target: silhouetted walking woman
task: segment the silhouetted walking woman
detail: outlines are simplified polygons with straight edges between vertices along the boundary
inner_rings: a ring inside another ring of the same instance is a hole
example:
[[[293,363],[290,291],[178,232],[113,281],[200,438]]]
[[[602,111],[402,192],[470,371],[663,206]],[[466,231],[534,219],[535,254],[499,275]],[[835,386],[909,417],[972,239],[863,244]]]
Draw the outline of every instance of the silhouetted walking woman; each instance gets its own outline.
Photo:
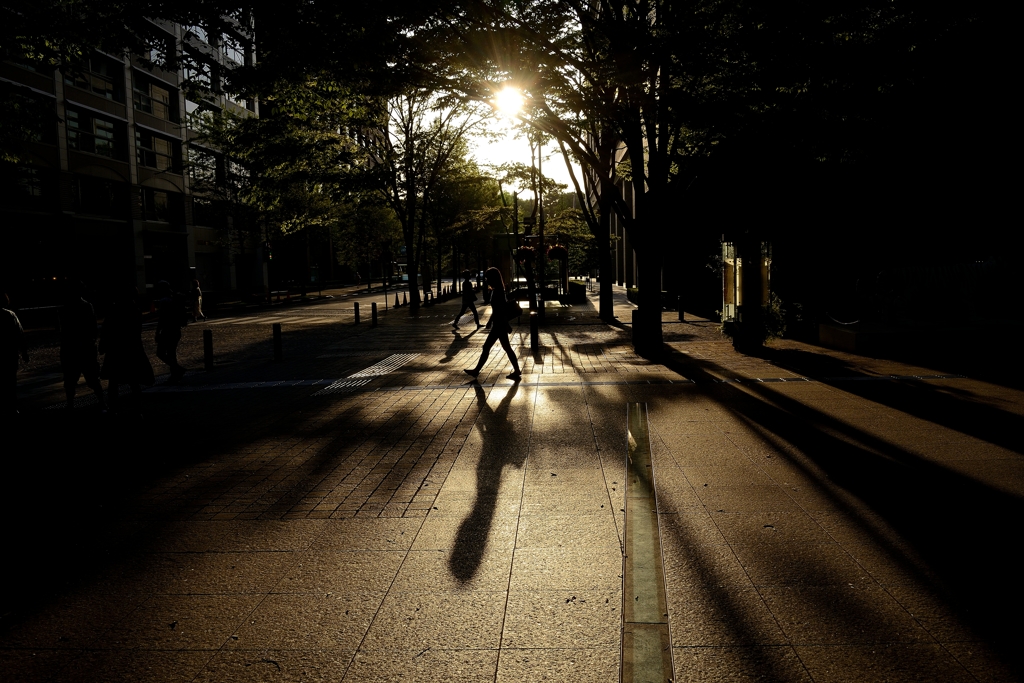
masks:
[[[10,303],[6,292],[0,292],[0,374],[0,420],[11,419],[18,415],[16,399],[17,385],[18,355],[27,363],[29,359],[25,337],[22,326],[15,312],[9,309]]]
[[[138,290],[131,284],[123,286],[117,293],[116,301],[104,321],[101,332],[99,349],[105,355],[100,377],[108,380],[108,391],[111,408],[122,414],[130,412],[140,414],[141,385],[151,386],[154,382],[154,373],[141,341],[142,318],[137,303]],[[121,404],[120,384],[128,384],[131,394],[131,404],[128,410]]]
[[[99,376],[99,367],[96,343],[97,327],[93,305],[82,297],[83,284],[76,282],[69,282],[65,288],[64,304],[58,309],[60,336],[60,361],[63,374],[67,409],[73,410],[77,384],[80,377],[84,375],[87,384],[94,392],[99,402],[101,411],[106,411],[106,404]]]
[[[474,377],[478,375],[486,361],[490,351],[495,342],[499,342],[506,353],[513,367],[513,372],[506,377],[515,381],[521,380],[521,373],[516,355],[512,349],[508,336],[512,329],[508,322],[510,315],[504,285],[500,272],[496,268],[492,267],[485,272],[485,280],[492,291],[490,300],[491,310],[491,328],[484,343],[481,355],[476,367],[472,369],[465,369],[466,373]]]
[[[198,279],[193,279],[191,285],[189,297],[190,297],[191,311],[192,322],[197,322],[201,317],[204,322],[206,317],[202,310],[202,292]]]

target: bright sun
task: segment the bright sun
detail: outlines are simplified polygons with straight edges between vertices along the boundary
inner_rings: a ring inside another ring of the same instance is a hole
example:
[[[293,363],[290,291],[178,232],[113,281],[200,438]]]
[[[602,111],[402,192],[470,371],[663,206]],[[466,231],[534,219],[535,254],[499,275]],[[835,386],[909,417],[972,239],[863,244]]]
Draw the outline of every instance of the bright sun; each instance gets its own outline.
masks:
[[[522,108],[524,103],[524,97],[515,87],[507,86],[495,94],[494,101],[494,105],[502,114],[508,118],[514,118],[518,115]]]

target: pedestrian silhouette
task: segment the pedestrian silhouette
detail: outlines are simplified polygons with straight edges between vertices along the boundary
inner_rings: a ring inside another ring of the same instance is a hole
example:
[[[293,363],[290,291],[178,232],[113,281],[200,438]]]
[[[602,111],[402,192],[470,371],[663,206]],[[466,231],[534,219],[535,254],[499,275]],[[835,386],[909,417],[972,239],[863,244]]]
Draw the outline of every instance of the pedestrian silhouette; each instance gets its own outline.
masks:
[[[18,415],[16,396],[19,355],[26,363],[29,359],[26,341],[22,326],[16,314],[10,307],[10,302],[6,292],[0,292],[0,340],[0,385],[0,417],[7,419]]]
[[[455,330],[459,328],[459,320],[465,312],[467,308],[472,311],[475,323],[477,328],[481,327],[477,310],[474,303],[477,299],[473,284],[470,279],[470,270],[465,270],[462,274],[463,278],[462,289],[462,305],[458,313],[451,324]]]
[[[190,294],[189,292],[190,299],[192,322],[197,322],[200,318],[204,321],[207,319],[202,310],[202,293],[198,279],[193,279],[191,285]]]
[[[64,294],[64,303],[58,311],[60,333],[60,359],[66,398],[66,409],[73,410],[77,384],[80,377],[84,376],[87,384],[94,392],[99,401],[101,411],[106,411],[106,405],[103,391],[99,378],[99,367],[96,343],[97,331],[95,312],[92,304],[84,299],[82,295],[83,285],[79,282],[72,282],[66,286]]]
[[[156,330],[157,357],[169,366],[171,372],[170,383],[177,383],[187,370],[179,364],[177,358],[177,350],[181,337],[181,330],[187,323],[184,304],[181,297],[173,292],[170,285],[167,281],[161,280],[156,285],[156,299],[155,303],[158,313],[158,320]]]
[[[141,414],[141,386],[154,384],[154,372],[142,344],[141,335],[142,318],[137,303],[138,289],[129,284],[123,286],[116,294],[114,303],[102,326],[99,349],[105,356],[100,376],[108,381],[109,406],[120,415]],[[130,403],[126,404],[120,399],[120,387],[123,383],[130,387]]]
[[[508,335],[513,331],[508,321],[510,317],[510,309],[506,299],[504,284],[500,273],[496,268],[492,267],[486,271],[485,276],[486,281],[491,290],[490,304],[491,308],[490,330],[484,344],[480,358],[475,368],[463,370],[468,374],[476,378],[486,361],[490,351],[495,342],[499,342],[506,353],[513,367],[513,372],[506,376],[515,381],[521,380],[521,373],[516,355],[512,349]]]

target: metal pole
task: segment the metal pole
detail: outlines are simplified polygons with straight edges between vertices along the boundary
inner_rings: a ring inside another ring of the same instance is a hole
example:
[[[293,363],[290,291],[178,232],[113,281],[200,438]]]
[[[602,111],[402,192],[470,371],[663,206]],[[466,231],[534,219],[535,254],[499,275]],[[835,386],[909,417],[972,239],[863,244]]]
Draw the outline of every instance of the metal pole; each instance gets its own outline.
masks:
[[[376,302],[371,302],[371,326],[376,328],[378,321],[377,306]],[[386,302],[386,295],[385,300]]]
[[[547,260],[544,242],[544,229],[545,225],[542,164],[542,139],[538,136],[538,173],[539,177],[538,188],[539,237],[540,245],[537,253],[540,279],[540,288],[538,296],[539,302],[539,308],[538,313],[540,321],[544,321],[545,311],[546,264]]]
[[[355,302],[354,305],[355,323],[357,326],[360,322],[360,315],[359,302]]]
[[[274,361],[281,362],[283,359],[281,325],[280,323],[274,323],[273,326]]]
[[[207,373],[213,370],[213,346],[212,331],[208,329],[203,331],[204,357],[204,368]]]

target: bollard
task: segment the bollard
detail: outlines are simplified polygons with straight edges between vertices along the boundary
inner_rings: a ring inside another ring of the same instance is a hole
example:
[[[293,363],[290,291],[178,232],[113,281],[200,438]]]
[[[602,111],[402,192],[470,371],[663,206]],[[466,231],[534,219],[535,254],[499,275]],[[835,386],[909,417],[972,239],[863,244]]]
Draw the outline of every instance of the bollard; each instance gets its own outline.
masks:
[[[539,327],[538,314],[536,310],[532,310],[529,315],[530,323],[530,330],[531,350],[537,350],[540,348],[539,341]]]
[[[357,325],[360,323],[360,319],[359,302],[355,302],[354,305],[355,324]]]
[[[680,294],[677,299],[678,317],[679,321],[682,322],[684,321],[683,298]]]
[[[281,323],[273,323],[274,360],[279,362],[283,360],[283,355],[281,333]]]
[[[377,311],[377,306],[376,302],[371,302],[371,326],[376,328],[378,320]]]
[[[213,345],[212,330],[207,329],[203,331],[204,361],[204,368],[207,373],[213,370]]]
[[[397,291],[395,295],[395,300],[394,307],[396,308],[400,307],[400,306],[398,294]]]
[[[403,306],[408,304],[407,293],[403,292]]]

